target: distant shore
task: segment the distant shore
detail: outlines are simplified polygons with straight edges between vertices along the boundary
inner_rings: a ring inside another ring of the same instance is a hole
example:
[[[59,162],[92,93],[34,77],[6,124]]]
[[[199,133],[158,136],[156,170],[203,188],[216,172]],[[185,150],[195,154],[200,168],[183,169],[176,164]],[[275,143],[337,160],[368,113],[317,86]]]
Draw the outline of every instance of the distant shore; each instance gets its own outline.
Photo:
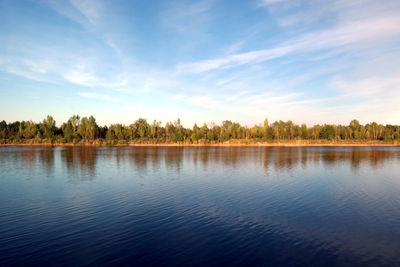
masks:
[[[111,144],[100,142],[82,142],[74,144],[75,143],[24,143],[20,142],[0,144],[0,146],[50,146],[54,147],[58,146],[95,147],[120,146],[133,147],[366,147],[370,146],[375,147],[385,147],[400,146],[400,143],[396,142],[392,143],[384,142],[339,142],[333,141],[331,142],[322,140],[313,142],[309,141],[292,141],[270,142],[236,142],[214,143],[197,143],[199,144],[191,143],[145,143],[123,142],[118,142]]]

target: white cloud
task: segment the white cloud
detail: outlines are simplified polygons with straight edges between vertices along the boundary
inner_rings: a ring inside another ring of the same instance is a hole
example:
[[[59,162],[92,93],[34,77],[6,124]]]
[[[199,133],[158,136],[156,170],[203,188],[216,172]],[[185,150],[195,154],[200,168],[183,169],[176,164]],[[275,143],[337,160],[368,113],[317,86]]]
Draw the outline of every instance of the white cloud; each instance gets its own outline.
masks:
[[[91,24],[96,25],[101,21],[102,6],[100,2],[101,1],[85,0],[70,0],[70,3],[88,20]]]
[[[112,103],[119,102],[119,100],[118,98],[114,98],[104,94],[95,93],[87,92],[80,92],[79,94],[80,96],[85,98],[101,100],[109,102],[114,102]]]
[[[10,57],[2,62],[0,62],[0,69],[13,74],[36,81],[55,83],[61,83],[64,81],[75,84],[92,87],[100,87],[117,88],[126,85],[128,81],[124,73],[109,73],[107,77],[96,74],[96,63],[91,60],[79,57],[79,60],[75,55],[64,52],[62,56],[49,54],[45,57],[41,59],[38,59],[32,55],[25,58],[20,58]]]
[[[397,76],[391,77],[370,77],[359,80],[346,80],[342,79],[338,80],[332,80],[331,86],[341,91],[345,96],[350,97],[356,97],[369,98],[372,96],[382,98],[382,96],[388,96],[397,93],[400,97],[400,72]]]
[[[101,0],[70,0],[65,2],[54,0],[48,0],[49,5],[59,14],[82,26],[88,33],[103,41],[108,47],[112,49],[119,58],[124,64],[129,58],[123,53],[124,49],[119,45],[121,42],[120,34],[116,34],[116,32],[120,31],[123,27],[122,17],[112,8],[115,6]],[[119,31],[115,31],[117,27]]]
[[[171,3],[165,11],[161,15],[161,24],[165,27],[172,29],[178,33],[193,36],[199,36],[200,32],[203,32],[204,27],[208,22],[210,17],[208,13],[214,2],[214,0],[207,0],[205,1],[192,2],[182,1],[169,2]],[[204,32],[203,35],[204,38]]]
[[[286,1],[288,0],[260,0],[258,3],[259,6],[266,6],[274,4],[281,3]]]
[[[22,69],[11,66],[8,66],[3,69],[3,70],[11,74],[23,77],[24,78],[29,79],[34,81],[43,82],[50,82],[48,79],[44,78],[40,75],[37,75],[31,72],[32,71],[27,71]]]
[[[100,0],[96,1],[90,0],[72,0],[66,1],[48,0],[49,5],[59,14],[66,17],[71,20],[83,26],[87,29],[89,29],[94,26],[98,26],[98,23],[101,22],[102,13],[104,12],[105,8],[103,7],[104,3]]]
[[[86,66],[80,65],[76,66],[76,67],[69,70],[64,73],[61,73],[62,77],[69,82],[81,85],[90,86],[94,85],[97,81],[97,79],[94,74],[92,70],[88,70]]]
[[[184,63],[178,64],[177,69],[178,73],[182,73],[186,72],[193,73],[199,73],[217,69],[226,69],[242,65],[244,64],[261,62],[277,58],[285,55],[292,51],[293,48],[290,46],[284,46],[286,47],[281,47],[270,49],[261,50],[238,54],[232,55],[226,57],[196,62],[190,63]]]
[[[178,95],[173,95],[167,98],[170,100],[178,100],[186,98],[185,97],[185,96],[181,94],[176,94]]]
[[[242,65],[259,63],[286,56],[290,54],[297,53],[313,52],[325,49],[330,49],[364,42],[371,46],[374,41],[379,42],[385,39],[390,38],[398,37],[400,33],[400,17],[396,16],[391,17],[381,17],[349,22],[345,24],[337,26],[331,29],[309,33],[303,35],[285,42],[274,48],[259,50],[227,56],[219,58],[200,61],[187,63],[181,63],[177,65],[177,69],[178,73],[199,73],[219,69],[226,69]]]

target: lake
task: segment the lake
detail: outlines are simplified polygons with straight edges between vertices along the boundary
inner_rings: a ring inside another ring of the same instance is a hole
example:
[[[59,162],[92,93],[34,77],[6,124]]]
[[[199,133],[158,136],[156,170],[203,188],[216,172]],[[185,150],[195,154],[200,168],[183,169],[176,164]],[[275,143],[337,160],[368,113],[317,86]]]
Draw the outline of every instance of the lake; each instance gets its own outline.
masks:
[[[198,265],[315,266],[370,266],[385,265],[392,266],[400,264],[400,147],[310,147],[306,148],[218,147],[11,147],[0,147],[0,265],[163,265],[186,266]]]

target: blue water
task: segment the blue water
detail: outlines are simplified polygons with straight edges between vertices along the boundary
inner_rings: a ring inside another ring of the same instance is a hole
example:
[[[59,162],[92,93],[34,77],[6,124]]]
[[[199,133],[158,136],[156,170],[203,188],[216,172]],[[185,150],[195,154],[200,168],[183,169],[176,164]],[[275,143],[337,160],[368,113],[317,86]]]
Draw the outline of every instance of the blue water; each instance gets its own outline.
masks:
[[[0,265],[156,265],[190,266],[197,265],[316,266],[400,266],[400,148],[285,148],[137,147],[55,147],[0,147]]]

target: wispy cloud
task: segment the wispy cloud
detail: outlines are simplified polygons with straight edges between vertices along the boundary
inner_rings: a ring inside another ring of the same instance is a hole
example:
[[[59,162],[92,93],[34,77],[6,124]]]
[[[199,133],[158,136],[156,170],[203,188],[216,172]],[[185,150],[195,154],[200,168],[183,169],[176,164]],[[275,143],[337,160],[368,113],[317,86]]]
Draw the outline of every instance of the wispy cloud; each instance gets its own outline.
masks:
[[[102,87],[115,88],[123,86],[127,84],[127,79],[123,73],[111,73],[106,76],[101,77],[97,72],[99,69],[95,67],[96,61],[83,58],[78,59],[76,55],[70,55],[66,56],[67,51],[61,56],[59,55],[49,56],[39,59],[32,55],[32,56],[25,58],[16,58],[12,57],[1,63],[0,61],[0,68],[9,73],[15,74],[31,80],[53,83],[57,83],[68,82],[73,84],[91,87]]]
[[[161,14],[161,21],[163,26],[171,28],[179,33],[184,34],[194,35],[197,34],[191,31],[198,30],[204,26],[209,20],[209,16],[208,12],[212,6],[214,2],[213,0],[205,0],[207,1],[191,2],[183,1],[171,2],[167,9]]]
[[[207,60],[196,62],[188,63],[184,63],[178,64],[177,69],[179,73],[186,72],[198,73],[218,69],[226,69],[246,64],[253,63],[258,63],[277,58],[281,57],[288,54],[294,49],[290,46],[281,47],[270,49],[261,50],[244,53],[232,55],[226,57]]]
[[[76,23],[80,24],[89,30],[95,30],[95,27],[100,26],[98,25],[105,22],[102,19],[103,14],[106,10],[104,1],[100,0],[99,1],[87,0],[74,0],[64,1],[48,0],[49,5],[59,14],[68,18]]]
[[[121,101],[117,98],[111,97],[107,95],[103,94],[88,92],[81,92],[78,94],[82,97],[91,99],[107,101],[107,102],[111,102],[115,103]]]
[[[286,1],[288,0],[260,0],[258,3],[259,6],[266,6],[274,4],[281,3]]]
[[[97,37],[105,44],[114,51],[121,61],[127,61],[127,57],[124,52],[124,49],[119,45],[121,42],[120,34],[116,34],[115,28],[122,29],[125,23],[121,21],[122,19],[114,9],[115,5],[110,5],[110,3],[102,0],[74,0],[64,1],[48,0],[49,5],[59,14],[82,26],[88,33]]]
[[[100,1],[88,0],[70,0],[70,2],[91,24],[96,25],[101,21],[101,13],[103,12],[102,8],[104,7],[98,2]]]
[[[337,79],[332,81],[331,84],[332,88],[339,90],[344,96],[349,97],[367,98],[368,99],[372,97],[376,99],[389,98],[396,97],[400,97],[400,93],[399,89],[400,85],[400,71],[397,74],[391,77],[386,77],[372,76],[364,78],[358,79]]]
[[[170,100],[177,100],[185,98],[185,96],[181,94],[175,94],[177,95],[173,95],[167,98]]]
[[[185,72],[194,73],[199,73],[219,69],[226,69],[242,65],[259,63],[286,56],[295,53],[299,53],[312,52],[332,48],[355,44],[368,41],[368,45],[375,41],[383,41],[381,39],[398,37],[400,33],[400,19],[397,15],[396,17],[381,17],[360,21],[351,22],[344,25],[340,25],[331,29],[327,30],[308,33],[285,42],[279,46],[272,48],[231,55],[224,57],[188,63],[181,63],[176,66],[179,73]]]

